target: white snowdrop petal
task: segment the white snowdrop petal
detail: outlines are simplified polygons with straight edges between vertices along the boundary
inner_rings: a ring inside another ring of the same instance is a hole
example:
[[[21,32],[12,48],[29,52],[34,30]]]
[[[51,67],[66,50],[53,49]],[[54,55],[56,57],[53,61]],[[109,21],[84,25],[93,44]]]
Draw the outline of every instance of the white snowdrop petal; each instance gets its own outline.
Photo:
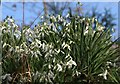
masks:
[[[62,66],[59,64],[57,64],[58,69],[57,67],[58,72],[59,71],[62,71]]]

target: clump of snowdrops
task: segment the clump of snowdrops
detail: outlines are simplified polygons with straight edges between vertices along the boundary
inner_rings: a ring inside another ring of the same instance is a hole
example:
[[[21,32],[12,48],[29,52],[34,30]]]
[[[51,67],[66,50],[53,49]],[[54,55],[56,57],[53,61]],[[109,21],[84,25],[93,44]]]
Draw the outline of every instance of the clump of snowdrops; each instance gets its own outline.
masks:
[[[43,19],[43,23],[38,24],[32,29],[28,26],[23,26],[21,30],[15,23],[14,19],[10,18],[11,17],[6,18],[4,22],[1,22],[1,26],[2,38],[2,72],[3,70],[2,81],[4,83],[18,83],[16,84],[23,83],[30,83],[34,84],[39,83],[48,83],[55,84],[53,83],[75,82],[91,84],[96,84],[98,83],[103,84],[107,84],[112,83],[119,84],[120,81],[118,71],[119,71],[119,67],[115,64],[116,59],[118,55],[117,50],[117,48],[112,49],[112,45],[115,43],[111,41],[111,36],[110,31],[111,29],[105,27],[99,24],[95,18],[86,18],[78,16],[70,16],[69,14],[65,17],[63,17],[59,15],[57,16],[50,16],[47,22],[47,24]],[[92,28],[96,25],[95,29]]]

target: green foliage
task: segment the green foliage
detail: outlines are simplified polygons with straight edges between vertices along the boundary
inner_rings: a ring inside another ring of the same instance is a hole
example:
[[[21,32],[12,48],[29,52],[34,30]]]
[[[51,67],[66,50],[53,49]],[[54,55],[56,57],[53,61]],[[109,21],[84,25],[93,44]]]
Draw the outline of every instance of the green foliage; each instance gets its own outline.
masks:
[[[49,23],[43,22],[42,24],[38,24],[33,30],[28,27],[23,27],[21,31],[20,31],[18,27],[14,22],[14,20],[8,17],[5,21],[1,23],[2,37],[2,57],[3,55],[2,62],[3,74],[2,79],[3,79],[2,83],[20,83],[31,82],[32,84],[41,83],[39,82],[48,83],[53,83],[51,84],[58,82],[58,83],[69,82],[78,82],[82,84],[99,84],[97,83],[104,84],[109,84],[110,82],[114,84],[119,84],[120,81],[118,71],[119,71],[119,67],[115,65],[115,59],[118,57],[117,48],[112,49],[112,45],[115,43],[111,41],[110,29],[106,29],[101,25],[98,23],[95,18],[82,18],[78,16],[74,16],[70,17],[69,14],[66,18],[59,15],[55,17],[51,15],[49,19]],[[97,22],[96,27],[97,28],[93,29],[93,25],[95,21]]]

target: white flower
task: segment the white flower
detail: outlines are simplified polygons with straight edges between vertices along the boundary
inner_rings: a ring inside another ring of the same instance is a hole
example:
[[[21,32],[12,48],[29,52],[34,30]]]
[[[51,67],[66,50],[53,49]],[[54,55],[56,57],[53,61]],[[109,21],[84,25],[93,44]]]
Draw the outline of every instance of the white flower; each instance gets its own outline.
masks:
[[[33,34],[34,33],[32,29],[29,28],[27,31],[29,33]]]
[[[44,22],[44,26],[48,25],[46,24],[48,23]]]
[[[34,40],[39,44],[40,44],[41,47],[41,41],[40,41],[37,39]]]
[[[75,72],[77,76],[81,74],[81,72],[75,71]]]
[[[85,30],[84,35],[88,34],[88,30]]]
[[[89,26],[86,26],[86,30],[90,29],[89,28]]]
[[[96,17],[95,20],[96,21],[97,21]]]
[[[0,62],[0,67],[2,64],[2,62]]]
[[[24,49],[21,48],[19,51],[22,52],[24,52]]]
[[[4,43],[3,46],[3,48],[8,44]]]
[[[68,50],[72,51],[71,50],[71,49],[69,45],[67,43],[66,45],[64,41],[62,45],[62,46],[64,50],[67,46]]]
[[[107,62],[107,65],[112,65],[112,62]]]
[[[60,53],[60,49],[57,50],[57,49],[54,50],[58,53],[56,54]]]
[[[66,26],[69,26],[71,24],[69,23],[68,22]]]
[[[95,19],[93,16],[92,21],[93,24],[95,20]]]
[[[66,54],[62,51],[61,52],[62,54]]]
[[[18,28],[18,26],[16,24],[12,23],[12,27],[15,28],[15,27]]]
[[[45,43],[42,44],[42,48],[44,51],[45,47]]]
[[[58,66],[57,71],[62,71],[62,66],[59,64],[57,64],[57,68]]]
[[[38,49],[36,52],[36,53],[40,55],[38,56],[42,56],[42,55]]]
[[[112,28],[112,32],[115,32],[115,30],[116,29]]]
[[[70,15],[69,12],[66,16],[67,19]]]
[[[51,65],[49,63],[48,68],[51,69]]]
[[[72,66],[72,65],[77,66],[76,62],[71,59],[71,60],[66,63],[66,64],[68,67],[69,68],[73,67]]]
[[[106,81],[107,79],[107,75],[108,71],[106,69],[105,72],[101,74],[97,75],[99,76],[103,76]]]
[[[21,32],[17,30],[15,30],[14,34],[18,39],[21,35]]]
[[[48,74],[49,79],[50,78],[54,78],[54,73],[50,70]]]
[[[66,24],[65,20],[63,23],[64,27]]]
[[[65,58],[67,59],[68,58],[72,59],[72,58],[69,53],[68,54]]]
[[[6,27],[2,26],[2,28],[0,28],[1,30],[6,29]]]
[[[13,47],[12,47],[9,49],[10,53],[13,49]]]
[[[53,63],[54,63],[56,59],[54,57],[53,59]]]
[[[7,17],[7,20],[13,23],[15,21],[9,17],[8,19]]]
[[[79,5],[82,6],[83,4],[79,2]]]
[[[97,30],[100,31],[102,31],[106,28],[102,26],[98,26]]]
[[[62,22],[63,20],[61,17],[60,21]]]
[[[59,14],[58,16],[58,20],[60,20],[61,19]]]
[[[56,22],[56,18],[53,16],[49,17]]]
[[[93,34],[97,31],[93,30]]]
[[[81,19],[84,20],[85,20],[85,18]]]
[[[70,41],[70,44],[75,43],[72,41]]]
[[[45,18],[43,17],[45,16],[41,16],[41,19]]]

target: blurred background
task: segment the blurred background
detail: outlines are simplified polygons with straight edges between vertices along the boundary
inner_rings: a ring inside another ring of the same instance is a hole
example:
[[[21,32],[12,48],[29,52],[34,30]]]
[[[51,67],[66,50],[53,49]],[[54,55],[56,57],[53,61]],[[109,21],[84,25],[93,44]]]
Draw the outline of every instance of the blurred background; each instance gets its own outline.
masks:
[[[97,18],[99,22],[103,25],[108,28],[112,28],[111,27],[115,29],[115,31],[116,32],[112,33],[113,38],[111,39],[114,40],[118,38],[118,7],[118,3],[116,2],[80,2],[82,3],[74,2],[45,2],[45,0],[41,1],[43,2],[2,2],[2,20],[3,20],[8,16],[12,16],[15,20],[17,25],[18,23],[19,27],[22,27],[23,23],[25,25],[30,25],[32,29],[37,23],[40,23],[41,21],[42,16],[44,16],[46,21],[47,21],[47,17],[50,15],[55,15],[55,16],[59,14],[63,16],[65,16],[70,12],[74,15],[78,15],[82,17],[82,16],[87,17],[93,17]]]

